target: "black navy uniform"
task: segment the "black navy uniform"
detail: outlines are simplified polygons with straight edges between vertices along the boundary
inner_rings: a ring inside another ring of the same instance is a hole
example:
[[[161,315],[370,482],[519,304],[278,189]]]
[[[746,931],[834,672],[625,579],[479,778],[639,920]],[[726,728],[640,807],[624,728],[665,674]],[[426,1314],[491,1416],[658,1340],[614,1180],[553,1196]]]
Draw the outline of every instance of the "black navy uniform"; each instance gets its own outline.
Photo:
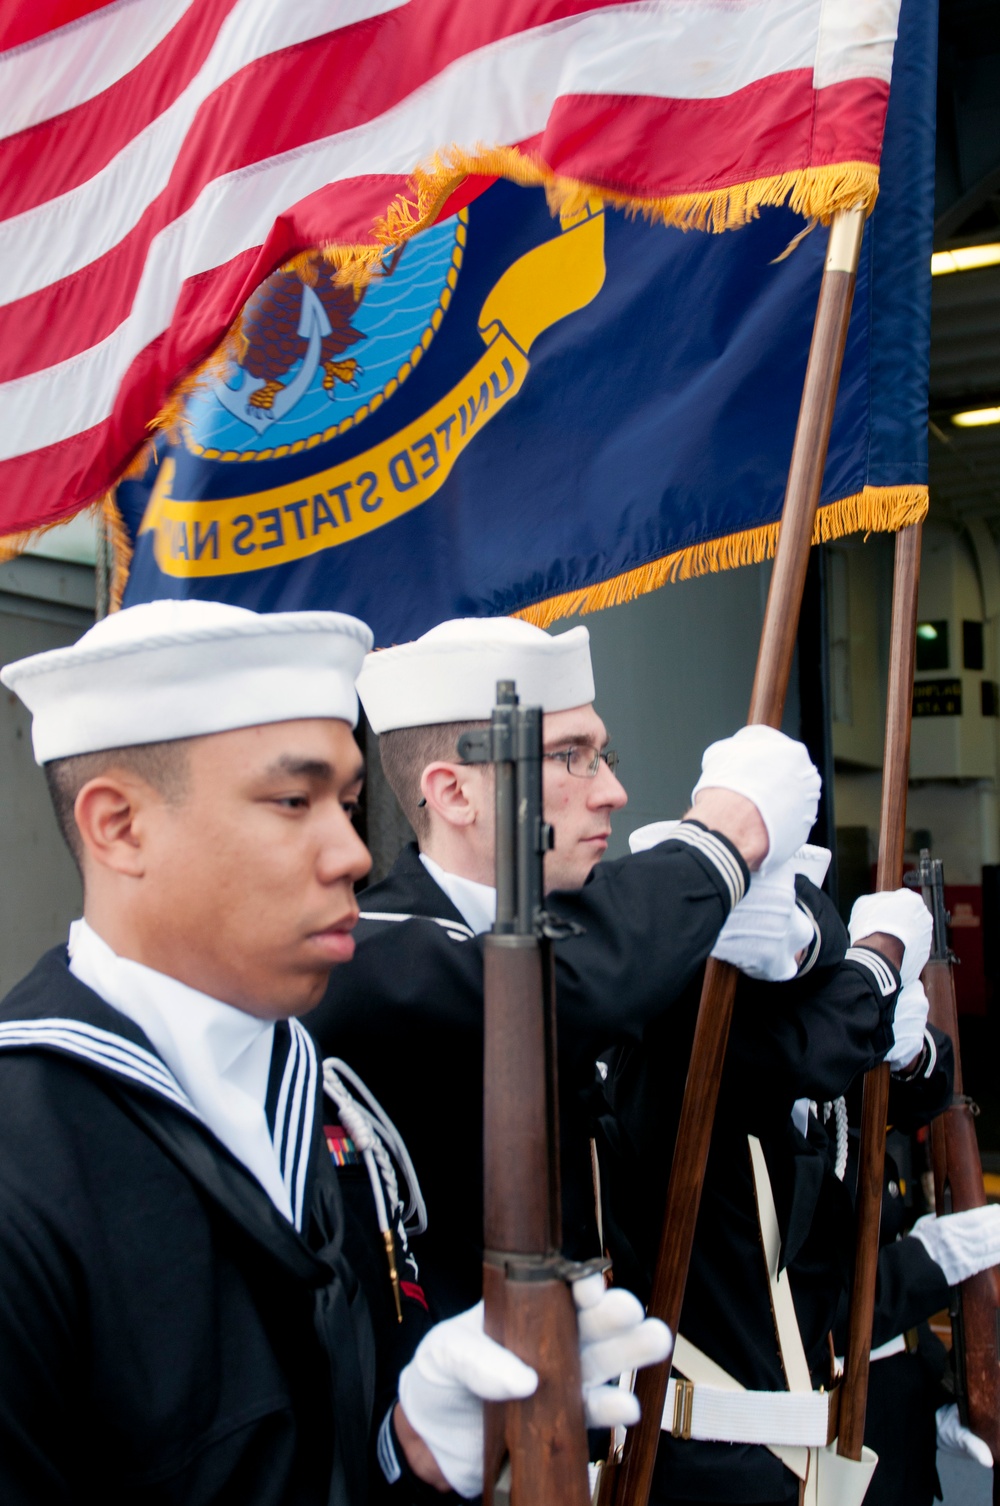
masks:
[[[880,1227],[880,1246],[872,1341],[874,1349],[906,1334],[907,1349],[874,1361],[870,1369],[864,1440],[880,1457],[865,1500],[871,1506],[929,1506],[940,1492],[936,1463],[937,1443],[935,1410],[954,1399],[942,1387],[948,1357],[944,1346],[931,1331],[927,1319],[948,1307],[950,1293],[945,1275],[919,1240],[903,1237],[910,1219],[897,1167],[887,1153]],[[929,1026],[936,1054],[932,1070],[912,1080],[891,1083],[888,1122],[903,1134],[911,1134],[951,1105],[954,1076],[954,1053],[949,1035]],[[846,1183],[851,1190],[856,1186],[860,1136],[851,1129]],[[842,1301],[835,1333],[839,1353],[847,1339],[847,1297]],[[855,1123],[860,1122],[860,1091],[849,1096],[848,1113]]]
[[[862,949],[847,950],[846,931],[826,897],[802,877],[797,880],[798,896],[818,919],[823,941],[811,972],[781,986],[740,979],[681,1322],[682,1334],[749,1390],[782,1391],[786,1385],[771,1309],[747,1139],[750,1133],[761,1139],[782,1235],[781,1266],[787,1266],[802,1340],[816,1385],[830,1382],[828,1341],[841,1292],[849,1280],[854,1245],[851,1198],[832,1172],[824,1135],[804,1137],[791,1121],[794,1101],[805,1096],[821,1102],[835,1098],[888,1051],[899,973],[877,953],[875,968],[868,966]],[[612,1055],[606,1089],[610,1113],[603,1126],[610,1154],[608,1234],[620,1279],[643,1297],[648,1293],[670,1165],[669,1148],[675,1136],[699,995],[693,988],[670,1018],[651,1023],[640,1046],[624,1046]],[[771,1503],[798,1500],[798,1482],[775,1455],[761,1446],[683,1440],[661,1437],[651,1501]]]
[[[322,1132],[319,1100],[305,1148],[309,1158],[302,1235],[278,1212],[257,1182],[192,1113],[141,1029],[70,974],[65,949],[50,952],[0,1006],[0,1494],[5,1506],[69,1506],[99,1498],[109,1506],[224,1506],[362,1506],[388,1489],[375,1461],[375,1433],[395,1394],[395,1375],[417,1339],[397,1325],[379,1236],[345,1208]]]
[[[560,1047],[564,1222],[568,1254],[587,1257],[597,1251],[589,1141],[597,1123],[606,1167],[608,1230],[619,1283],[645,1293],[705,958],[750,876],[732,847],[716,835],[713,853],[671,840],[644,853],[599,865],[579,893],[549,895],[550,907],[585,926],[585,934],[556,944]],[[447,1313],[465,1307],[481,1293],[482,1161],[482,947],[410,845],[385,880],[362,893],[355,960],[332,975],[325,1001],[305,1022],[326,1052],[337,1050],[359,1071],[401,1129],[418,1167],[428,1209],[428,1233],[417,1243],[428,1286]],[[849,1260],[850,1203],[830,1172],[830,1225],[811,1236],[810,1221],[826,1160],[790,1126],[791,1103],[799,1096],[833,1097],[888,1048],[898,975],[886,996],[864,965],[841,966],[847,945],[845,929],[821,893],[802,881],[826,934],[812,973],[798,984],[741,988],[736,1036],[740,1052],[729,1072],[756,1107],[747,1123],[734,1102],[734,1131],[718,1131],[708,1215],[707,1287],[722,1264],[727,1276],[725,1324],[735,1303],[752,1307],[741,1342],[765,1345],[769,1358],[745,1383],[782,1387],[759,1240],[745,1135],[753,1128],[774,1128],[770,1152],[780,1215],[806,1266],[805,1282],[818,1289],[816,1328],[829,1333],[843,1271],[837,1254],[831,1279],[828,1241]],[[612,1070],[613,1110],[595,1086],[594,1062],[620,1042]],[[759,1500],[778,1499],[789,1475],[768,1453]],[[721,1363],[739,1364],[727,1344],[716,1354],[708,1334],[702,1345]],[[765,1453],[723,1445],[682,1445],[734,1455]],[[724,1227],[721,1250],[715,1251],[714,1223]],[[717,866],[718,848],[724,850],[731,870]],[[694,1470],[704,1486],[704,1456]],[[806,1260],[815,1245],[814,1273]]]
[[[409,845],[385,880],[362,892],[355,959],[333,973],[319,1009],[303,1018],[325,1055],[336,1053],[352,1064],[399,1127],[417,1167],[427,1207],[429,1231],[416,1242],[427,1287],[444,1316],[478,1302],[482,1289],[482,1197],[483,953],[481,944],[421,862],[415,845]],[[590,1150],[596,1059],[604,1047],[625,1034],[639,1035],[645,1022],[672,1004],[698,974],[730,910],[749,882],[749,873],[734,847],[694,822],[685,837],[624,860],[599,864],[581,892],[548,896],[549,907],[584,926],[584,934],[556,944],[563,1201],[564,1248],[574,1258],[592,1257],[598,1250]]]

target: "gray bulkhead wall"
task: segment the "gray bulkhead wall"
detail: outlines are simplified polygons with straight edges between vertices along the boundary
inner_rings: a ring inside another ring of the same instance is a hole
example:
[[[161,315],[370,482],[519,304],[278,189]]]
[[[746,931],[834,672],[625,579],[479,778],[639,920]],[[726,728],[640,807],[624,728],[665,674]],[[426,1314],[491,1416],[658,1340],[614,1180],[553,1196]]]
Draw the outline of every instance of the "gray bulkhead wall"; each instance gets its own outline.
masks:
[[[70,921],[80,914],[82,897],[78,874],[57,830],[42,771],[35,765],[31,749],[30,716],[16,696],[0,687],[0,996],[26,974],[44,951],[65,940]],[[94,621],[94,571],[84,565],[24,557],[0,566],[0,664],[74,642]]]
[[[596,706],[621,757],[619,773],[630,799],[627,808],[615,817],[609,857],[625,854],[629,832],[650,821],[680,817],[689,806],[691,789],[699,774],[701,754],[710,742],[733,733],[746,722],[771,568],[769,563],[672,583],[630,603],[554,625],[555,634],[581,622],[590,630],[596,689]],[[785,708],[784,730],[799,736],[798,677],[794,671]]]

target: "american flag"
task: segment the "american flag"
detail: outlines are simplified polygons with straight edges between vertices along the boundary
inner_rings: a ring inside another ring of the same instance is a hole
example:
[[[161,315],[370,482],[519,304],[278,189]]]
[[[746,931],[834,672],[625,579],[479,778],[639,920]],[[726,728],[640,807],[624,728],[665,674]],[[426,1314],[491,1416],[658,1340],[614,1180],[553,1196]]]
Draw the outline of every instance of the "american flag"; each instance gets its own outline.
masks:
[[[487,181],[491,148],[510,148],[546,173],[668,222],[720,228],[746,221],[762,202],[787,202],[807,216],[875,197],[899,0],[394,0],[0,0],[0,535],[16,535],[62,520],[97,498],[122,475],[178,381],[211,354],[256,286],[288,259],[309,246],[372,247],[390,204],[409,197],[415,168],[455,148],[480,177],[453,170],[436,212],[451,213]]]

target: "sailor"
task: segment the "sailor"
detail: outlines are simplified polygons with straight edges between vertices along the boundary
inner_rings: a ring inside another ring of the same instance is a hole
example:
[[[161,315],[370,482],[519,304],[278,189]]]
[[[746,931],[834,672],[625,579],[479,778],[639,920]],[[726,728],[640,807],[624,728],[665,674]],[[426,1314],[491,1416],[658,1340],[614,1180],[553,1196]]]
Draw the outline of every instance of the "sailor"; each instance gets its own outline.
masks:
[[[0,1006],[0,1270],[0,1498],[8,1506],[107,1500],[190,1506],[219,1501],[356,1506],[382,1497],[407,1501],[426,1484],[474,1496],[481,1486],[482,1397],[529,1395],[535,1372],[486,1338],[476,1311],[432,1328],[412,1301],[401,1325],[386,1293],[385,1250],[346,1212],[322,1129],[319,1062],[298,1017],[321,997],[330,970],[350,960],[357,909],[353,891],[371,861],[349,819],[361,785],[354,680],[372,636],[360,621],[333,612],[258,614],[209,602],[172,601],[138,606],[101,621],[76,644],[6,666],[1,678],[32,710],[35,759],[44,766],[59,823],[84,877],[84,916]],[[588,1415],[607,1418],[603,1378],[667,1353],[666,1335],[631,1298],[612,1315],[612,1354],[588,1365]],[[401,1326],[415,1356],[398,1377]]]
[[[667,1010],[696,978],[724,923],[767,853],[787,858],[809,831],[818,797],[819,779],[803,747],[766,728],[748,729],[718,749],[696,809],[671,839],[639,857],[597,866],[607,846],[612,817],[627,801],[595,702],[588,630],[579,627],[554,638],[513,618],[445,623],[415,642],[368,656],[358,689],[379,742],[383,766],[420,843],[405,848],[388,879],[364,893],[355,960],[333,978],[324,1003],[306,1022],[325,1051],[335,1040],[400,1125],[420,1170],[430,1221],[420,1257],[446,1310],[459,1311],[478,1298],[481,1288],[482,1160],[482,949],[475,939],[490,927],[494,916],[492,779],[488,770],[460,763],[455,750],[460,731],[489,719],[499,678],[513,678],[522,702],[544,709],[545,811],[556,827],[555,849],[545,857],[545,886],[561,892],[556,906],[583,926],[585,934],[557,946],[563,1177],[563,1229],[567,1253],[586,1259],[598,1250],[589,1137],[595,1059],[606,1044]],[[812,922],[804,922],[806,942],[814,941]]]
[[[917,979],[930,947],[927,912],[918,896],[905,890],[868,898],[868,923],[847,936],[837,920],[826,915],[822,947],[812,970],[779,985],[745,977],[738,988],[679,1338],[650,1500],[656,1502],[796,1503],[807,1480],[809,1501],[829,1499],[824,1481],[831,1469],[869,1473],[872,1464],[835,1461],[823,1447],[836,1433],[829,1398],[834,1375],[830,1337],[841,1293],[849,1283],[853,1250],[853,1208],[815,1118],[815,1105],[833,1104],[857,1073],[883,1059],[900,1072],[920,1069],[928,1004],[918,981],[902,998],[901,977]],[[606,1089],[619,1158],[611,1181],[613,1227],[635,1257],[622,1271],[638,1292],[649,1287],[669,1169],[661,1151],[676,1135],[677,1096],[665,1091],[677,1050],[677,1033],[654,1021],[640,1047],[621,1047],[610,1056]],[[783,1035],[767,1023],[777,1008],[793,1026],[810,1019],[818,1005],[820,1027],[801,1049],[775,1050]],[[823,849],[806,849],[791,861],[800,897],[810,896],[801,870],[814,869]],[[840,1046],[829,1005],[839,1012],[841,1030],[854,1033],[855,1067]],[[864,988],[884,1012],[876,1025],[864,1007]],[[630,838],[637,846],[660,835],[655,827]],[[792,1417],[804,1403],[820,1425]],[[733,1386],[744,1394],[732,1402]]]
[[[911,1222],[922,1201],[919,1179],[910,1198],[904,1178],[887,1148],[879,1238],[880,1243],[864,1441],[879,1457],[866,1499],[870,1506],[929,1506],[940,1493],[935,1456],[939,1447],[991,1468],[993,1460],[987,1445],[962,1424],[954,1398],[943,1386],[948,1354],[927,1321],[949,1307],[951,1288],[1000,1262],[1000,1206],[992,1205],[936,1216],[925,1213]],[[952,1104],[954,1057],[949,1035],[927,1025],[922,1053],[909,1071],[891,1077],[888,1120],[898,1137],[909,1137]],[[842,1109],[847,1133],[837,1172],[851,1190],[855,1187],[859,1165],[860,1083],[848,1095]],[[845,1293],[834,1332],[837,1351],[842,1352],[846,1339],[847,1302]]]
[[[729,1090],[734,1180],[725,1154],[714,1156],[716,1196],[695,1264],[706,1286],[708,1320],[727,1331],[720,1358],[737,1368],[743,1348],[764,1346],[763,1376],[748,1381],[769,1390],[784,1387],[763,1270],[747,1141],[747,1126],[777,1127],[781,1205],[803,1244],[813,1201],[796,1188],[796,1159],[785,1151],[792,1105],[803,1093],[825,1101],[893,1047],[892,1016],[903,948],[894,937],[874,937],[844,966],[848,937],[820,890],[783,869],[811,826],[819,782],[801,747],[766,728],[748,729],[708,751],[692,812],[646,852],[600,865],[613,814],[626,803],[594,697],[586,629],[551,637],[514,620],[446,623],[417,642],[370,656],[358,686],[391,783],[418,836],[386,880],[364,894],[355,960],[333,978],[324,1002],[308,1023],[322,1042],[334,1033],[419,1151],[430,1222],[422,1257],[454,1307],[473,1300],[480,1283],[481,1171],[482,955],[474,939],[493,922],[491,789],[480,767],[463,767],[454,753],[459,732],[489,716],[497,678],[513,678],[523,701],[544,706],[546,816],[555,824],[556,846],[545,863],[550,907],[584,925],[585,935],[556,944],[565,1222],[574,1255],[589,1255],[597,1246],[589,1143],[596,1114],[601,1134],[631,1167],[613,1197],[615,1278],[648,1282],[647,1235],[653,1247],[690,1044],[701,966],[711,950],[768,978],[790,979],[784,990],[748,985],[740,1002]],[[613,1041],[631,1041],[634,1055],[614,1063],[621,1084],[642,1060],[659,1065],[640,1085],[658,1104],[657,1133],[609,1120],[593,1088],[593,1059]],[[799,1485],[770,1454],[755,1499],[776,1501]],[[842,1277],[838,1268],[818,1285],[815,1326],[826,1339]],[[748,1455],[766,1451],[714,1444],[730,1465],[722,1489],[741,1487]],[[757,871],[768,854],[764,885],[744,899],[751,865]],[[819,1155],[804,1180],[807,1194],[823,1167]],[[895,1042],[907,1061],[920,1045],[916,1043]]]

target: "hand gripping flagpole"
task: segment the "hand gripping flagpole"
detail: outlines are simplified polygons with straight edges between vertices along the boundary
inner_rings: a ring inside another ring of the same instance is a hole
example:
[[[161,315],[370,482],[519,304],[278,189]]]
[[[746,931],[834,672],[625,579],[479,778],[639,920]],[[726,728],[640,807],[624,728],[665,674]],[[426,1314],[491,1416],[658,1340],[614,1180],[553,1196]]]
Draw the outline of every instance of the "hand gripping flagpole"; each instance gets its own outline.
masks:
[[[890,1073],[884,1062],[865,1074],[856,1209],[855,1254],[837,1452],[845,1458],[859,1460],[862,1455],[878,1255]],[[921,525],[901,529],[896,538],[890,658],[876,889],[896,889],[902,884],[921,540]]]
[[[788,476],[779,540],[767,603],[748,720],[752,724],[780,725],[793,659],[800,610],[854,291],[864,223],[862,207],[837,212],[832,222]],[[678,1332],[738,974],[732,966],[710,958],[707,964],[676,1141],[659,1248],[648,1310]],[[627,1435],[621,1467],[616,1476],[606,1470],[600,1498],[623,1506],[647,1506],[667,1388],[668,1364],[639,1371],[635,1389],[642,1408],[642,1419]]]

